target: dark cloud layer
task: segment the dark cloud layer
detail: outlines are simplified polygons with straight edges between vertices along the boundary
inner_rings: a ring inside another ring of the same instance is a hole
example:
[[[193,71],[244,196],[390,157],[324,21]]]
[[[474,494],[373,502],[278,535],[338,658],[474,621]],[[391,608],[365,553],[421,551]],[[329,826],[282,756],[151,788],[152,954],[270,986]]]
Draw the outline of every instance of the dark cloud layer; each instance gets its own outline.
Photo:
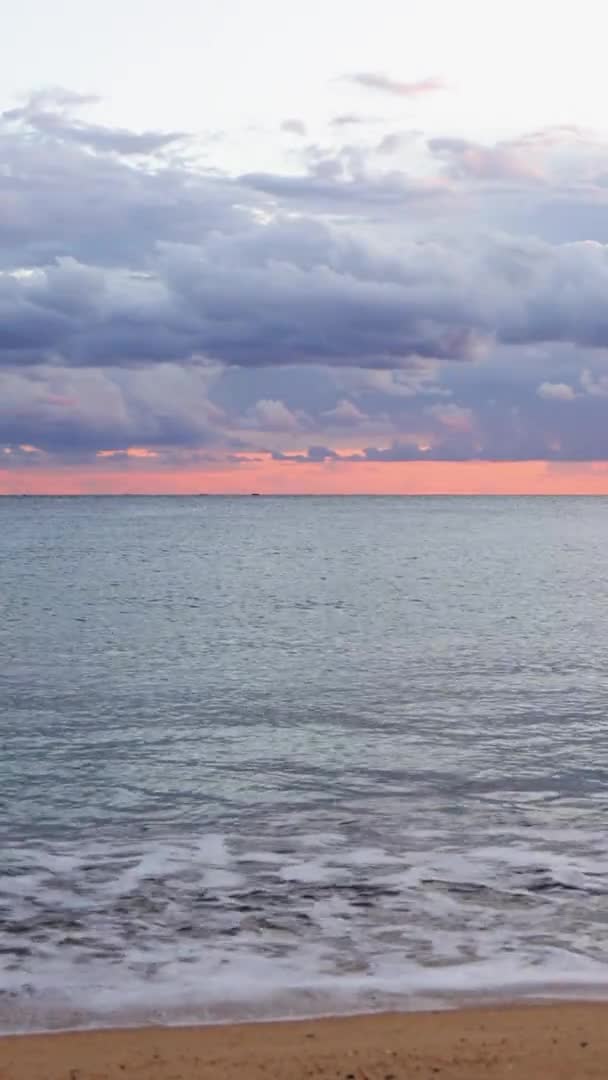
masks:
[[[167,244],[157,251],[147,271],[90,266],[68,257],[27,273],[0,276],[0,362],[7,364],[60,362],[66,365],[109,365],[207,358],[241,366],[303,363],[352,364],[374,368],[407,366],[414,357],[425,357],[448,361],[472,361],[495,342],[520,345],[545,342],[567,342],[600,348],[608,348],[608,250],[598,244],[580,243],[559,246],[502,237],[459,248],[437,242],[404,244],[391,255],[334,233],[323,223],[280,220],[265,225],[253,224],[236,234],[212,234],[204,245]]]
[[[306,147],[299,173],[244,172],[239,178],[203,165],[181,132],[135,132],[91,123],[82,117],[92,99],[57,90],[33,96],[0,117],[0,446],[36,445],[53,453],[93,454],[130,445],[169,448],[262,446],[293,460],[330,460],[340,440],[362,447],[349,460],[386,460],[548,457],[573,460],[608,456],[605,387],[608,340],[608,248],[603,246],[608,208],[608,152],[600,142],[568,128],[487,146],[454,136],[429,138],[423,169],[414,135],[386,130],[370,143]],[[411,97],[441,88],[438,82],[404,83],[362,73],[353,77],[363,87]],[[329,125],[337,132],[361,123],[357,114],[344,114]],[[304,121],[289,119],[282,128],[301,137],[307,133]]]

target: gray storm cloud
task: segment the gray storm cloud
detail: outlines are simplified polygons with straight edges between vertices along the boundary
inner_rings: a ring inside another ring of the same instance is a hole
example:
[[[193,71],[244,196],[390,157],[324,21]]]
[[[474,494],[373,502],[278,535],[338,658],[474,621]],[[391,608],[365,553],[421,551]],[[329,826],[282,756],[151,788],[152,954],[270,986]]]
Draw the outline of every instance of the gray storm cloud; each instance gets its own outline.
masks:
[[[394,166],[393,155],[407,154],[409,140],[375,136],[373,145],[308,151],[308,164],[300,174],[244,173],[239,177],[191,163],[181,133],[137,132],[91,124],[80,115],[92,102],[84,96],[56,91],[31,96],[25,104],[2,113],[0,134],[0,442],[99,448],[141,443],[170,446],[235,445],[241,427],[250,446],[253,425],[289,440],[304,415],[322,447],[329,428],[376,424],[387,440],[361,455],[510,456],[607,454],[604,417],[605,352],[608,348],[608,248],[596,239],[608,199],[601,147],[567,131],[490,147],[451,137],[429,139],[427,171],[420,175],[411,163]],[[413,373],[423,364],[435,365],[437,392],[451,398],[452,412],[428,413],[427,384],[403,395],[358,389],[350,401],[334,376],[341,370]],[[585,232],[563,243],[539,226],[558,205],[587,207]],[[371,85],[402,95],[440,88],[423,84]],[[429,434],[427,450],[398,437],[400,428]],[[215,370],[213,386],[188,373]],[[306,132],[300,120],[283,125],[296,135]],[[569,360],[553,370],[550,350]],[[567,182],[563,162],[565,152],[573,154]],[[61,371],[62,391],[48,389]]]

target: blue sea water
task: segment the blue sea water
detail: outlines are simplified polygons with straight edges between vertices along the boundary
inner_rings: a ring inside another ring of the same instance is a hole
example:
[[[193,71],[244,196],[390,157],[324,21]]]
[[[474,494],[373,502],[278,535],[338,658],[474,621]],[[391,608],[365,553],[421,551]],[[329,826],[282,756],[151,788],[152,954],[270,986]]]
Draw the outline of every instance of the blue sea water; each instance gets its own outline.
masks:
[[[597,498],[8,498],[0,499],[0,1029],[278,1015],[447,1003],[477,995],[604,994],[608,988],[608,500]]]

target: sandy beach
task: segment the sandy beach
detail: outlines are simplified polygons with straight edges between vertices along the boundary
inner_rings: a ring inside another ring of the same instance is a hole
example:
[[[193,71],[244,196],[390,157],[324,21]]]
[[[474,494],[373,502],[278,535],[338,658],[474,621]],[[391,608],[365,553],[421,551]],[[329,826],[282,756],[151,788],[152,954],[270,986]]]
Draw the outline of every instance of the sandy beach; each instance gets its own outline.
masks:
[[[475,1080],[479,1078],[512,1078],[518,1080],[572,1080],[608,1077],[608,1004],[581,1003],[475,1009],[429,1013],[391,1014],[319,1020],[190,1028],[153,1028],[15,1036],[0,1038],[0,1080],[124,1080],[130,1078],[161,1080],[293,1080],[317,1076],[334,1080],[426,1080]]]

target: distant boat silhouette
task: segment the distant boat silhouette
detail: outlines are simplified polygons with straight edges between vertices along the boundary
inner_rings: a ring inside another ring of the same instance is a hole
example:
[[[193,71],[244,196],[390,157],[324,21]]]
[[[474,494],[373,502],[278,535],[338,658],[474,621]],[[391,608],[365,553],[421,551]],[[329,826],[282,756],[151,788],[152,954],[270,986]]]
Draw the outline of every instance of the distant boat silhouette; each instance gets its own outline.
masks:
[[[252,492],[251,495],[251,497],[261,497],[259,492]]]

